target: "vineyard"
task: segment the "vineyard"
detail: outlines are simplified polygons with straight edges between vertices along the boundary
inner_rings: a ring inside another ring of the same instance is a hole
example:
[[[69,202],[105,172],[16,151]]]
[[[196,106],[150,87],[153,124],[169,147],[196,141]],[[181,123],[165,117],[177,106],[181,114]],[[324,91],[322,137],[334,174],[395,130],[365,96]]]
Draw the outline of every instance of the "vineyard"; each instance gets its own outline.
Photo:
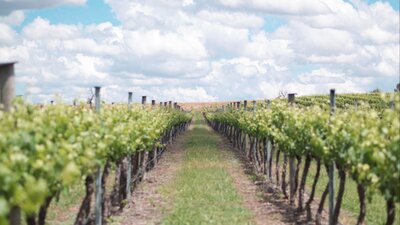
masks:
[[[167,190],[171,202],[161,211],[169,213],[154,219],[155,223],[176,224],[286,224],[297,223],[302,214],[307,219],[299,224],[343,224],[341,214],[356,211],[355,221],[346,219],[345,224],[381,224],[392,225],[399,221],[400,185],[400,94],[352,94],[336,95],[333,89],[330,95],[295,97],[294,93],[285,98],[264,101],[240,102],[202,104],[191,113],[184,111],[178,103],[165,102],[146,104],[146,96],[142,96],[142,104],[132,104],[132,93],[128,93],[128,104],[101,104],[100,87],[95,87],[95,105],[82,103],[70,105],[55,103],[45,106],[29,104],[17,98],[0,115],[0,225],[43,225],[57,222],[54,216],[54,204],[66,198],[66,191],[76,196],[75,211],[71,214],[67,224],[84,225],[115,224],[111,221],[125,221],[117,224],[135,224],[140,217],[129,221],[120,215],[137,216],[142,203],[154,211],[160,210],[151,196],[161,193],[145,175],[155,168],[159,172],[150,179],[160,179],[164,176],[175,172],[175,179],[169,178],[169,184],[158,184],[160,190]],[[261,191],[277,194],[295,217],[278,221],[270,218],[271,214],[249,212],[250,207],[266,207],[254,199],[257,194],[252,183],[239,171],[244,169],[234,161],[241,155],[243,162],[250,163],[251,169],[264,185]],[[179,135],[188,129],[190,124],[192,129],[184,134],[185,144],[173,147],[176,153],[169,153],[167,149]],[[209,127],[226,137],[239,153],[235,155]],[[169,165],[161,164],[166,153]],[[246,202],[237,194],[238,190],[245,197]],[[151,216],[139,223],[147,224]],[[71,193],[82,188],[82,193]],[[253,191],[239,190],[244,187]],[[177,154],[172,159],[170,154]],[[251,199],[252,203],[244,206]]]
[[[21,216],[26,218],[26,224],[31,225],[37,224],[42,225],[46,223],[46,216],[49,205],[58,198],[60,192],[84,180],[86,193],[83,198],[74,224],[97,224],[106,223],[108,217],[122,208],[137,183],[141,181],[145,172],[154,167],[165,148],[176,136],[187,128],[191,120],[191,116],[177,108],[140,105],[105,106],[100,110],[100,99],[97,95],[96,111],[85,105],[70,106],[62,104],[57,104],[42,108],[21,102],[17,102],[10,113],[0,112],[0,224],[20,224]],[[115,170],[115,179],[110,195],[105,185],[111,170]]]
[[[204,114],[208,122],[215,130],[229,138],[234,146],[245,152],[248,160],[252,162],[257,172],[265,175],[267,181],[273,183],[289,201],[292,206],[296,205],[299,212],[306,211],[309,218],[315,217],[316,224],[321,224],[321,214],[324,208],[326,200],[329,194],[329,224],[337,224],[340,213],[347,180],[348,177],[357,184],[357,189],[359,205],[359,212],[357,224],[365,224],[367,200],[377,193],[385,198],[387,211],[386,224],[395,224],[396,204],[400,202],[400,104],[400,98],[399,94],[390,96],[370,95],[345,95],[336,97],[333,93],[329,102],[329,96],[302,97],[295,100],[294,95],[289,95],[289,103],[285,103],[282,99],[264,103],[253,101],[253,107],[249,108],[246,101],[242,106],[240,102],[231,103],[226,107],[207,110]],[[315,200],[316,187],[322,176],[329,176],[329,181],[325,187],[314,216],[310,206]],[[305,196],[305,187],[308,179],[313,179],[311,193]],[[334,183],[334,173],[336,169],[339,183],[335,200]],[[312,178],[308,175],[311,164],[316,164],[316,172]],[[289,165],[289,175],[287,170]]]

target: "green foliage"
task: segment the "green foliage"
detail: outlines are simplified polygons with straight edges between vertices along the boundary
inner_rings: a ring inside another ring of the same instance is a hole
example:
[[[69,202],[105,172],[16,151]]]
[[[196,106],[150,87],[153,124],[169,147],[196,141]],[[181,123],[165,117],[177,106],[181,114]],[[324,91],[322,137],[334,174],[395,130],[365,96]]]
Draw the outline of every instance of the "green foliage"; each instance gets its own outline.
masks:
[[[330,112],[326,105],[318,104],[319,97],[313,97],[313,107],[306,107],[301,103],[304,99],[297,101],[292,107],[281,101],[274,101],[270,109],[261,108],[256,112],[232,109],[214,112],[209,111],[205,114],[212,121],[236,127],[255,137],[268,138],[278,145],[279,149],[293,156],[302,156],[309,154],[316,158],[320,158],[327,163],[335,162],[347,171],[355,181],[367,187],[370,194],[377,192],[381,193],[385,199],[392,199],[396,202],[400,202],[400,95],[384,96],[384,99],[379,95],[380,100],[376,99],[378,95],[368,94],[365,100],[369,103],[358,108],[341,107],[347,100],[353,97],[361,98],[359,95],[349,95],[339,96],[337,101],[339,108],[334,115],[330,116]],[[395,109],[388,108],[390,102],[394,103]],[[327,100],[327,95],[319,99]],[[371,106],[374,101],[380,103]]]
[[[167,109],[143,109],[139,107],[128,108],[127,106],[109,107],[103,108],[99,114],[84,106],[72,107],[60,104],[40,109],[35,106],[17,103],[13,112],[9,113],[0,113],[0,221],[6,221],[7,215],[12,207],[19,207],[24,214],[30,214],[37,213],[38,209],[44,202],[45,198],[69,187],[89,174],[93,174],[96,169],[104,165],[106,161],[114,161],[140,150],[150,150],[154,145],[159,144],[160,137],[167,130],[176,125],[191,119],[188,115],[179,111]]]

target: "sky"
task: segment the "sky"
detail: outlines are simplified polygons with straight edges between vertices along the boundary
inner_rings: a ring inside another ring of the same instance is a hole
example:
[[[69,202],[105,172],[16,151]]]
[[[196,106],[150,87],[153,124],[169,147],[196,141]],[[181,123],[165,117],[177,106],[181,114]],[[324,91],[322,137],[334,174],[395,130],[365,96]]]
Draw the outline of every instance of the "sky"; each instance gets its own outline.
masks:
[[[127,92],[132,91],[137,102],[144,95],[159,101],[198,102],[275,98],[281,93],[296,93],[300,95],[327,94],[331,88],[335,88],[337,93],[369,92],[377,88],[383,91],[392,91],[399,82],[400,26],[399,1],[351,0],[143,0],[0,0],[0,62],[19,61],[15,66],[17,94],[33,102],[47,103],[54,99],[61,99],[66,102],[89,97],[93,86],[102,86],[102,98],[109,102],[123,102],[127,100]]]

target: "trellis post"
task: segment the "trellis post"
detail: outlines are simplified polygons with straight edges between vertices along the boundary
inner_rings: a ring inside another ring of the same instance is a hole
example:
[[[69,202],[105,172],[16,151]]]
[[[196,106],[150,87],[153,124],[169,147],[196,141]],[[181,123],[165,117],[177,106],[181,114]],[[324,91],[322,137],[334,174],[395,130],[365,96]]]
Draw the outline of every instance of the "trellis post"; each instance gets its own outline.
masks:
[[[335,184],[335,176],[334,178],[335,169],[334,162],[330,162],[328,170],[329,182],[328,180],[329,200],[329,225],[333,225],[333,221],[335,202],[335,198],[334,200],[335,194],[334,186]],[[331,89],[330,92],[330,115],[331,117],[334,115],[335,111],[336,104],[335,99],[335,89]]]
[[[293,205],[295,201],[295,165],[294,158],[291,154],[289,157],[289,187],[290,185],[289,200],[290,204]],[[288,93],[288,101],[291,107],[292,106],[295,101],[295,95],[294,93],[290,93],[289,95]]]
[[[99,167],[96,174],[95,191],[95,224],[98,225],[102,225],[102,169],[103,168]],[[100,108],[101,104],[100,95],[100,87],[95,87],[95,109],[96,113],[100,114]]]
[[[127,180],[126,191],[127,195],[127,199],[129,200],[131,196],[131,182],[132,164],[132,156],[130,153],[128,156],[128,163]],[[132,92],[128,92],[128,108],[131,109],[132,97]]]
[[[0,110],[4,110],[6,112],[10,112],[12,107],[12,100],[14,99],[15,95],[15,81],[14,66],[15,62],[9,62],[7,63],[0,63],[0,104],[3,105],[3,108],[0,108]],[[9,213],[9,221],[11,225],[20,225],[21,223],[21,211],[19,207],[13,207]]]
[[[12,100],[14,99],[15,95],[15,81],[14,66],[15,62],[10,62],[8,63],[0,63],[0,104],[2,104],[5,112],[9,112],[11,110]]]

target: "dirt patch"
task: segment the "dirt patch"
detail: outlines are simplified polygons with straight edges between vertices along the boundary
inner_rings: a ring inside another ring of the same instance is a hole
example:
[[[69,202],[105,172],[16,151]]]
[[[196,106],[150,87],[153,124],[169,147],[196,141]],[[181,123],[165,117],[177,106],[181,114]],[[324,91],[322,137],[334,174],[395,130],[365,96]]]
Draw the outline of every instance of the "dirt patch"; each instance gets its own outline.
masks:
[[[183,158],[184,154],[183,147],[184,138],[187,134],[186,132],[184,135],[177,137],[173,144],[167,147],[167,149],[154,169],[145,174],[145,176],[142,182],[132,194],[131,200],[129,202],[122,213],[115,219],[118,222],[114,224],[129,225],[137,225],[160,224],[163,217],[166,206],[170,204],[163,194],[160,192],[160,188],[172,181],[183,163]]]
[[[263,177],[257,176],[254,172],[253,167],[246,159],[243,153],[233,148],[232,144],[225,138],[220,136],[221,138],[220,148],[225,157],[231,158],[232,164],[227,169],[233,179],[236,188],[242,197],[245,205],[248,208],[253,212],[255,223],[261,225],[270,225],[293,224],[304,225],[315,224],[315,221],[308,221],[305,214],[300,214],[293,208],[289,205],[288,201],[281,196],[279,190],[276,190],[274,186],[268,184]]]

